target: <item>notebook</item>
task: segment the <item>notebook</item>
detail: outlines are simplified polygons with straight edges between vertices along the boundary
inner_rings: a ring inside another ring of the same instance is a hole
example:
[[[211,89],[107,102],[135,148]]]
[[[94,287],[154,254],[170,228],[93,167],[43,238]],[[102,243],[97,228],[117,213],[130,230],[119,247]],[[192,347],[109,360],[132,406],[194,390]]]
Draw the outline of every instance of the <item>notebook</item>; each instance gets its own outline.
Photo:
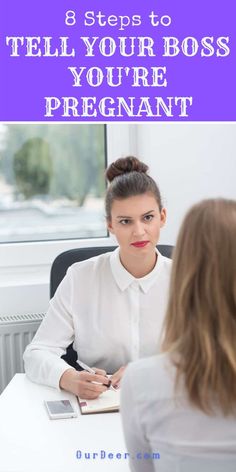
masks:
[[[114,412],[119,411],[120,403],[120,389],[116,390],[109,389],[101,394],[97,399],[89,400],[78,397],[79,406],[82,414],[88,414],[99,413]]]

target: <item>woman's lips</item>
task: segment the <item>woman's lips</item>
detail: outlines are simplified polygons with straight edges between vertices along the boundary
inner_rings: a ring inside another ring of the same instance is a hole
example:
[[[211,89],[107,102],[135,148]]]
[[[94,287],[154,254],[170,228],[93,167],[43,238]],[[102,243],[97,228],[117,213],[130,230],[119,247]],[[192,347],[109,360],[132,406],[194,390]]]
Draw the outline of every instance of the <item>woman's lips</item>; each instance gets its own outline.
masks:
[[[137,242],[131,243],[132,246],[139,248],[145,247],[149,242],[150,241],[139,241]]]

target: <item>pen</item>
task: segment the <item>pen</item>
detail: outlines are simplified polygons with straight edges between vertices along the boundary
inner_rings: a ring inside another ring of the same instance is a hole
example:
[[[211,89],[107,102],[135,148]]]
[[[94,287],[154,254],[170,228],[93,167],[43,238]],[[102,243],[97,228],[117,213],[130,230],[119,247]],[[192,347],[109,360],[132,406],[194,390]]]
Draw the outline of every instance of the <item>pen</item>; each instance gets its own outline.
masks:
[[[90,367],[81,361],[79,360],[75,361],[85,370],[90,373],[95,374],[96,374],[95,370]]]
[[[95,370],[90,367],[86,364],[79,360],[75,361],[85,370],[90,373],[95,374],[96,374]],[[110,389],[115,390],[117,389],[115,388],[111,385],[111,381],[108,382],[110,382],[108,385],[104,385],[108,388],[112,388]],[[106,377],[108,377],[107,374]]]

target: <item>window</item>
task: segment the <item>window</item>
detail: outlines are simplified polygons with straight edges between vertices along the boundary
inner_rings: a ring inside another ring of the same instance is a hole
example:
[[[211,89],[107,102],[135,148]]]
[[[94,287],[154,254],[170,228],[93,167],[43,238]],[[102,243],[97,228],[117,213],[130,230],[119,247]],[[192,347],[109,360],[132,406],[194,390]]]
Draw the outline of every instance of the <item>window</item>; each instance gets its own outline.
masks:
[[[105,189],[104,171],[106,166],[106,130],[103,124],[38,124],[34,123],[18,124],[6,124],[0,123],[0,243],[40,241],[101,237],[107,236],[104,214],[104,204],[103,200]]]

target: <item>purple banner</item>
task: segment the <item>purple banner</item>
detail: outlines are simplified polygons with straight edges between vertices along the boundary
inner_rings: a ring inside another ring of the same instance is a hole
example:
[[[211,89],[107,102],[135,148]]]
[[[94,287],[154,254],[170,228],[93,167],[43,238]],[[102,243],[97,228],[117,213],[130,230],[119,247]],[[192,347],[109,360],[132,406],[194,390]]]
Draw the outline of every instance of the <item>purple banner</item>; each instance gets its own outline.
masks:
[[[235,25],[236,9],[235,0],[226,0],[222,3],[211,0],[168,0],[125,1],[113,2],[106,0],[41,0],[37,2],[30,0],[3,0],[1,7],[1,22],[0,57],[1,63],[0,86],[0,121],[7,121],[173,121],[236,121],[236,29]]]

